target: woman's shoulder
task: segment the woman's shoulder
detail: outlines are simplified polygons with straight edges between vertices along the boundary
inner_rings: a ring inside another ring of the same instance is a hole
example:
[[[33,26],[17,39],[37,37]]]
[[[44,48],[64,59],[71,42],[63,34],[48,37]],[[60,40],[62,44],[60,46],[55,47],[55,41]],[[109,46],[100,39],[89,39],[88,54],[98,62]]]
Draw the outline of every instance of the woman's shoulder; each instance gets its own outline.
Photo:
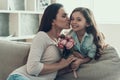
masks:
[[[38,35],[39,36],[47,36],[47,33],[42,31],[39,31],[36,36]]]
[[[39,32],[38,32],[34,38],[34,41],[37,41],[35,40],[40,41],[46,41],[44,42],[49,41],[49,38],[46,32],[41,31]]]
[[[36,34],[35,38],[36,37],[43,38],[49,38],[46,32],[40,31]]]

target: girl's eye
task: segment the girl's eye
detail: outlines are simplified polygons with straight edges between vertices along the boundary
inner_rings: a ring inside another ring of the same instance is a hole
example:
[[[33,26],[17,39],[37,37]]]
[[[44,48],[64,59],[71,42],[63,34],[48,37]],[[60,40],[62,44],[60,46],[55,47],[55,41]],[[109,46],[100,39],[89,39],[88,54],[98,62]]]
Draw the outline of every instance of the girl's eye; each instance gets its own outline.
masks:
[[[77,19],[77,21],[81,21],[81,19]]]

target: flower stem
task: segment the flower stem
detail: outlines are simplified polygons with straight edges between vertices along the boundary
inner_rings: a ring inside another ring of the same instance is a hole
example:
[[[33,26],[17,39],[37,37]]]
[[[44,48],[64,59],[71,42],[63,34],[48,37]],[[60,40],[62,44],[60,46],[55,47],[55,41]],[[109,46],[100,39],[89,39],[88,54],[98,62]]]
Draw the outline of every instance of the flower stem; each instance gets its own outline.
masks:
[[[78,78],[78,74],[77,74],[76,70],[73,70],[74,77],[77,78]]]

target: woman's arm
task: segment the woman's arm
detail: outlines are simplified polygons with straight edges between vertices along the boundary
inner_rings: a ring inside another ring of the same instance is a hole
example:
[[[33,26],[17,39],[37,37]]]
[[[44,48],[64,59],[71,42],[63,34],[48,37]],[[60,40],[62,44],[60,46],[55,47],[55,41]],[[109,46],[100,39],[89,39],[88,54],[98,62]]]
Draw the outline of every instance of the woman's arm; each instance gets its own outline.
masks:
[[[39,32],[35,37],[33,40],[32,44],[31,45],[29,54],[27,62],[27,73],[31,75],[38,76],[40,72],[41,72],[44,66],[44,63],[41,62],[41,59],[44,52],[48,45],[47,45],[49,41],[50,40],[49,39],[45,33],[41,32]],[[47,39],[48,41],[46,41]]]
[[[59,62],[51,64],[44,64],[44,66],[41,72],[39,73],[41,74],[45,74],[57,71],[63,68],[68,66],[69,64],[75,60],[77,59],[72,55],[70,56],[66,59],[61,59]]]
[[[44,55],[45,51],[50,44],[51,41],[46,34],[42,32],[43,33],[38,33],[34,39],[32,44],[31,47],[27,62],[27,70],[28,74],[38,76],[40,74],[44,74],[54,72],[70,64],[74,59],[74,57],[72,56],[69,58],[65,60],[66,59],[60,59],[62,60],[56,63],[48,64],[50,63],[46,64],[48,63],[44,63],[44,59],[43,61],[40,61],[44,58],[42,57],[48,56],[51,54],[49,53],[47,54],[46,52],[46,55]],[[54,55],[50,56],[53,57],[54,57]]]

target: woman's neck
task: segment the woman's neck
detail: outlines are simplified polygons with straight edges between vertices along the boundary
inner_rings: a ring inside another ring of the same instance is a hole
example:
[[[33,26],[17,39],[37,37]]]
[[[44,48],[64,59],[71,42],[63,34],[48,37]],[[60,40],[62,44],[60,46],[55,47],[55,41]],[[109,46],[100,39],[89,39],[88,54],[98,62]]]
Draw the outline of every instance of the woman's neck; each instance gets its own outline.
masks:
[[[60,31],[52,30],[48,32],[47,31],[48,36],[53,40],[56,41],[58,37],[59,33],[60,35],[61,29]]]

